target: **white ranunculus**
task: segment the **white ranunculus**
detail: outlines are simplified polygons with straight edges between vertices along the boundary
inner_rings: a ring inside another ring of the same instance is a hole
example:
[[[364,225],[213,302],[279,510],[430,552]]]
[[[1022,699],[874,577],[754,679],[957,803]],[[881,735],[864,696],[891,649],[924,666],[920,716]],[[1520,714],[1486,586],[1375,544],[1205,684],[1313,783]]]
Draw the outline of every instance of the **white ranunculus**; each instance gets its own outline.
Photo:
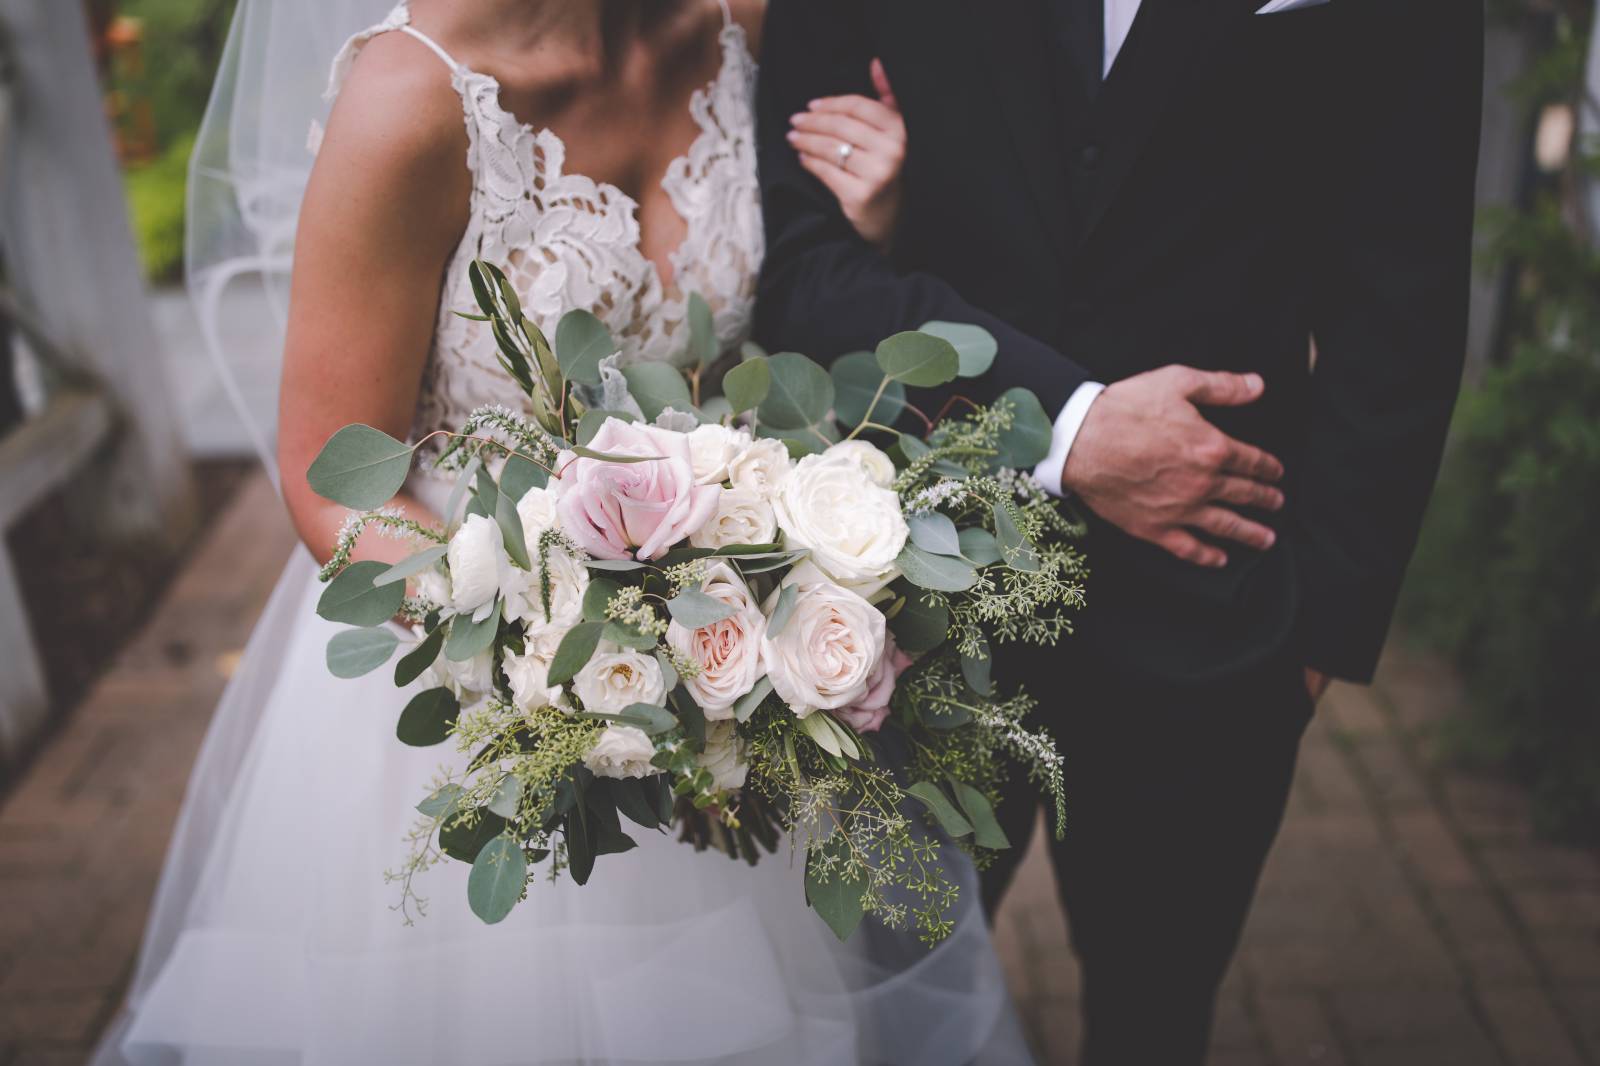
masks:
[[[769,634],[762,644],[762,662],[777,694],[802,718],[819,709],[830,710],[854,704],[865,695],[885,647],[886,622],[882,613],[859,595],[825,580],[796,584],[798,591],[791,617],[776,638]],[[778,593],[774,593],[768,607],[775,605]]]
[[[775,542],[777,534],[776,518],[772,506],[765,497],[747,487],[721,488],[716,508],[709,520],[689,537],[690,544],[696,547],[714,549],[737,544],[763,544]]]
[[[451,539],[447,551],[452,595],[450,605],[457,614],[471,615],[476,622],[485,617],[510,576],[511,563],[504,549],[502,533],[495,521],[479,514],[470,515]]]
[[[711,772],[715,788],[727,790],[742,788],[747,780],[748,764],[745,758],[745,744],[738,738],[736,724],[731,721],[717,721],[708,724],[704,751],[697,756],[697,764]]]
[[[892,486],[897,475],[893,462],[884,452],[869,442],[857,439],[840,442],[827,449],[825,455],[845,458],[857,464],[873,483],[884,488]]]
[[[786,446],[780,441],[768,438],[756,439],[728,464],[729,479],[734,487],[748,489],[770,500],[779,492],[790,474],[792,463]]]
[[[687,434],[692,465],[697,483],[704,485],[719,484],[728,479],[728,465],[752,443],[748,430],[725,427],[717,423],[706,423],[698,426]]]
[[[890,578],[909,534],[897,494],[873,482],[861,465],[847,455],[828,453],[803,457],[785,482],[773,505],[788,548],[809,548],[812,561],[833,580],[869,594]]]
[[[573,679],[573,689],[586,711],[613,714],[618,714],[634,703],[660,704],[665,695],[665,685],[659,662],[654,657],[632,649],[598,651]]]
[[[682,681],[709,721],[732,719],[734,704],[754,687],[761,674],[761,645],[767,622],[743,578],[730,563],[718,560],[709,564],[701,588],[706,595],[735,609],[731,617],[693,631],[674,621],[669,624],[665,640],[676,652],[699,666],[699,673]]]
[[[547,566],[541,570],[537,549],[530,544],[532,571],[515,570],[508,581],[513,587],[507,598],[507,617],[537,626],[549,625],[567,629],[581,619],[582,602],[590,581],[588,568],[564,551],[552,547],[546,558]],[[547,617],[544,599],[544,586],[541,573],[549,580],[549,612]]]
[[[508,654],[504,657],[502,665],[511,689],[515,706],[524,711],[557,705],[562,695],[562,687],[549,685],[548,672],[566,630],[553,625],[538,625],[530,628],[524,638],[524,652],[520,654]]]
[[[643,778],[658,774],[659,770],[649,764],[655,753],[654,744],[643,731],[631,726],[612,724],[604,731],[594,746],[584,757],[584,764],[597,776],[615,778]]]
[[[556,494],[548,488],[531,487],[518,503],[516,508],[523,530],[525,542],[530,553],[537,555],[539,537],[546,531],[557,526],[559,521],[556,505]]]

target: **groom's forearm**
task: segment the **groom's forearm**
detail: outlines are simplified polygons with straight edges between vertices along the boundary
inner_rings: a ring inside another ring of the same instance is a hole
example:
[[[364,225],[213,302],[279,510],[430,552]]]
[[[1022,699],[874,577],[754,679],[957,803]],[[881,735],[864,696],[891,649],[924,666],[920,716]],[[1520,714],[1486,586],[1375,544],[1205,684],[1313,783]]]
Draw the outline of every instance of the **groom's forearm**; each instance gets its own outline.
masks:
[[[1363,71],[1340,104],[1330,142],[1340,146],[1318,209],[1327,226],[1313,253],[1322,270],[1314,280],[1313,330],[1318,349],[1302,470],[1290,492],[1302,589],[1299,641],[1312,667],[1339,677],[1367,681],[1375,669],[1435,476],[1464,361],[1474,183],[1481,87],[1482,5],[1454,0],[1413,0],[1405,4],[1370,4],[1350,27],[1349,47]]]
[[[947,281],[927,273],[901,271],[855,233],[830,192],[803,168],[786,137],[789,116],[817,97],[852,92],[871,93],[869,69],[875,51],[863,24],[860,0],[773,0],[767,12],[757,105],[759,163],[767,234],[767,254],[756,311],[756,339],[771,347],[796,349],[823,361],[854,350],[870,349],[888,335],[934,320],[969,322],[989,330],[999,342],[999,357],[984,378],[918,398],[919,405],[936,406],[953,390],[983,401],[1017,385],[1034,391],[1053,418],[1090,374],[1056,350],[967,301]],[[914,161],[920,148],[912,142],[907,148]]]

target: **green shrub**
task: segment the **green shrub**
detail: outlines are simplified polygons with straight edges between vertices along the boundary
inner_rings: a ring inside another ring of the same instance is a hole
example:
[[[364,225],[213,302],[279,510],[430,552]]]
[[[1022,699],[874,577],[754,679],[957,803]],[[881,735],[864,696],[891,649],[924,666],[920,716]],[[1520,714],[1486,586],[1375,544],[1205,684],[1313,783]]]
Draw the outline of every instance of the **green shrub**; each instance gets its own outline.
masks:
[[[1452,444],[1407,591],[1404,613],[1408,628],[1452,656],[1467,682],[1470,705],[1449,727],[1444,738],[1457,757],[1507,768],[1531,785],[1539,829],[1568,839],[1600,840],[1600,307],[1600,255],[1577,236],[1552,203],[1528,215],[1503,219],[1494,255],[1523,265],[1515,330],[1521,340],[1510,361],[1465,395],[1457,414]]]
[[[192,133],[178,139],[153,163],[125,171],[124,182],[132,227],[147,277],[155,283],[176,281],[182,273],[185,232],[185,201],[187,166],[195,139]]]

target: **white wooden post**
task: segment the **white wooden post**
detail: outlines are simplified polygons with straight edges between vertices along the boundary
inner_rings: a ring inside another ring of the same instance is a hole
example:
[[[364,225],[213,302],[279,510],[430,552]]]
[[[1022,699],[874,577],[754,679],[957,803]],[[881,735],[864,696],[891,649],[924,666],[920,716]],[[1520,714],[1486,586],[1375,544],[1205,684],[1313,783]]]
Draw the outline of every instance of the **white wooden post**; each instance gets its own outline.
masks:
[[[103,387],[120,416],[115,446],[84,494],[94,501],[94,527],[109,536],[172,539],[182,534],[195,517],[192,480],[145,295],[142,272],[129,228],[120,174],[104,113],[102,92],[92,59],[83,5],[79,0],[0,0],[0,21],[11,40],[16,74],[16,101],[5,161],[4,187],[0,195],[0,233],[13,286],[47,328],[53,340],[81,361],[81,368]]]

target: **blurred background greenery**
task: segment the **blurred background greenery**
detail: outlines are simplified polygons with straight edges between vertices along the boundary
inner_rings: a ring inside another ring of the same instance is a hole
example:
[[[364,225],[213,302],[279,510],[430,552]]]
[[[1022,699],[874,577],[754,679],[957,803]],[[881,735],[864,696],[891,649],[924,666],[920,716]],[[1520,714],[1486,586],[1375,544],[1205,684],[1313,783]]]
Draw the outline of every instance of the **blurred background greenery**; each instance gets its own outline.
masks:
[[[1587,843],[1600,842],[1600,254],[1597,250],[1596,179],[1600,177],[1600,144],[1583,135],[1579,115],[1600,116],[1600,103],[1584,82],[1594,5],[1587,0],[1496,0],[1490,14],[1528,30],[1539,44],[1532,62],[1510,88],[1517,105],[1531,118],[1530,159],[1513,204],[1484,212],[1479,224],[1481,268],[1498,279],[1503,297],[1487,363],[1470,377],[1455,418],[1450,449],[1409,583],[1402,614],[1403,633],[1448,655],[1463,676],[1468,701],[1442,735],[1445,754],[1461,762],[1506,770],[1531,786],[1538,828],[1550,835]]]

